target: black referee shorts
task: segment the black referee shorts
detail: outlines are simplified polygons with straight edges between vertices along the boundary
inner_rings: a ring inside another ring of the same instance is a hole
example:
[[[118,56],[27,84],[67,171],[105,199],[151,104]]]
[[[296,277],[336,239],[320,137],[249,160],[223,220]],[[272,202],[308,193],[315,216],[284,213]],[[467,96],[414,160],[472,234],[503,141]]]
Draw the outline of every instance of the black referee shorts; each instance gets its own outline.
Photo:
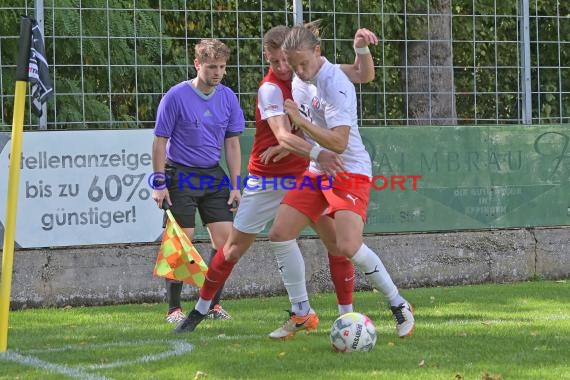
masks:
[[[231,206],[227,204],[230,192],[228,176],[220,166],[209,168],[200,168],[188,167],[168,160],[166,164],[165,173],[170,180],[168,187],[170,198],[172,203],[171,212],[180,226],[184,228],[194,228],[196,211],[197,208],[204,225],[211,223],[233,220],[233,214],[230,210]]]

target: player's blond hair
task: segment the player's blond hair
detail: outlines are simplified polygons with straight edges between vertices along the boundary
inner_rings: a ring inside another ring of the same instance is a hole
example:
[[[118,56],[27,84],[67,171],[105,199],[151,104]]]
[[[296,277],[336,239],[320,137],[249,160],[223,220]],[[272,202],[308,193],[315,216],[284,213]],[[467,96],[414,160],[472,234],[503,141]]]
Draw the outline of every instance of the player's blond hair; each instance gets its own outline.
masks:
[[[317,46],[320,46],[320,28],[321,20],[317,20],[303,25],[298,25],[291,28],[282,45],[282,50],[296,50],[313,49]]]
[[[223,60],[228,61],[230,56],[230,50],[226,44],[217,39],[202,39],[199,43],[195,45],[195,57],[198,61],[202,62],[205,60]]]

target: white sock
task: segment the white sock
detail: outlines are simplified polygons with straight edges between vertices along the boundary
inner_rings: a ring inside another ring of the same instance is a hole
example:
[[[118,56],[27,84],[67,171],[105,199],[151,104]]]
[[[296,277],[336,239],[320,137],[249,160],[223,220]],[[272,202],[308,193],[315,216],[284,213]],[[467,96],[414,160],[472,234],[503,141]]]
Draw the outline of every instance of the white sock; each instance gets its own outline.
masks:
[[[342,315],[348,313],[353,312],[353,306],[352,304],[344,305],[338,304],[338,309],[339,315]]]
[[[398,295],[398,290],[379,257],[369,248],[363,243],[361,246],[351,259],[355,266],[364,273],[367,280],[389,300],[395,299]]]
[[[211,300],[206,300],[200,297],[197,302],[195,306],[195,309],[202,314],[205,315],[207,314],[210,308]]]
[[[276,258],[278,267],[280,273],[285,287],[288,293],[289,299],[292,305],[300,302],[307,301],[306,305],[310,308],[308,301],[308,293],[306,288],[305,271],[305,267],[304,260],[296,240],[290,240],[282,242],[270,242],[270,247]]]
[[[305,316],[309,313],[310,309],[310,305],[308,300],[300,302],[294,303],[292,303],[291,311],[296,314],[294,315],[301,316]]]

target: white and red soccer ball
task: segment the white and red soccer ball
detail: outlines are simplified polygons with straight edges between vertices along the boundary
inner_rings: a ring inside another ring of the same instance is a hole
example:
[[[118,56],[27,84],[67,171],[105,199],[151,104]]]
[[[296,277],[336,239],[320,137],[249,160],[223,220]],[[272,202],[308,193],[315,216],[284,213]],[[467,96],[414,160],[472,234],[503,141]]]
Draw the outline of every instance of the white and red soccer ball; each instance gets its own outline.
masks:
[[[330,339],[333,349],[338,352],[358,352],[356,351],[366,352],[370,351],[374,348],[377,338],[376,329],[372,321],[365,315],[360,313],[352,312],[338,317],[333,323],[330,335]]]

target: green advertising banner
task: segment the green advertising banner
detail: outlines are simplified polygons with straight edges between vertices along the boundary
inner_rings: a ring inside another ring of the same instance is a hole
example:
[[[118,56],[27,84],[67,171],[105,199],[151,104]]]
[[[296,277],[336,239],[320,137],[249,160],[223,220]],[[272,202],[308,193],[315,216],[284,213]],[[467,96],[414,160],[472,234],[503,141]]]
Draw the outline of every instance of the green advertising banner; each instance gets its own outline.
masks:
[[[361,128],[361,133],[373,163],[373,184],[365,233],[438,231],[568,225],[570,220],[570,126],[565,125],[543,126],[406,127]],[[245,172],[254,130],[248,130],[241,140]]]
[[[567,225],[570,220],[570,143],[570,128],[566,126],[479,126],[475,127],[406,127],[363,129],[362,134],[373,160],[373,171],[375,175],[382,175],[390,181],[390,186],[384,190],[372,190],[366,232],[433,231]],[[411,176],[420,176],[414,190]]]

